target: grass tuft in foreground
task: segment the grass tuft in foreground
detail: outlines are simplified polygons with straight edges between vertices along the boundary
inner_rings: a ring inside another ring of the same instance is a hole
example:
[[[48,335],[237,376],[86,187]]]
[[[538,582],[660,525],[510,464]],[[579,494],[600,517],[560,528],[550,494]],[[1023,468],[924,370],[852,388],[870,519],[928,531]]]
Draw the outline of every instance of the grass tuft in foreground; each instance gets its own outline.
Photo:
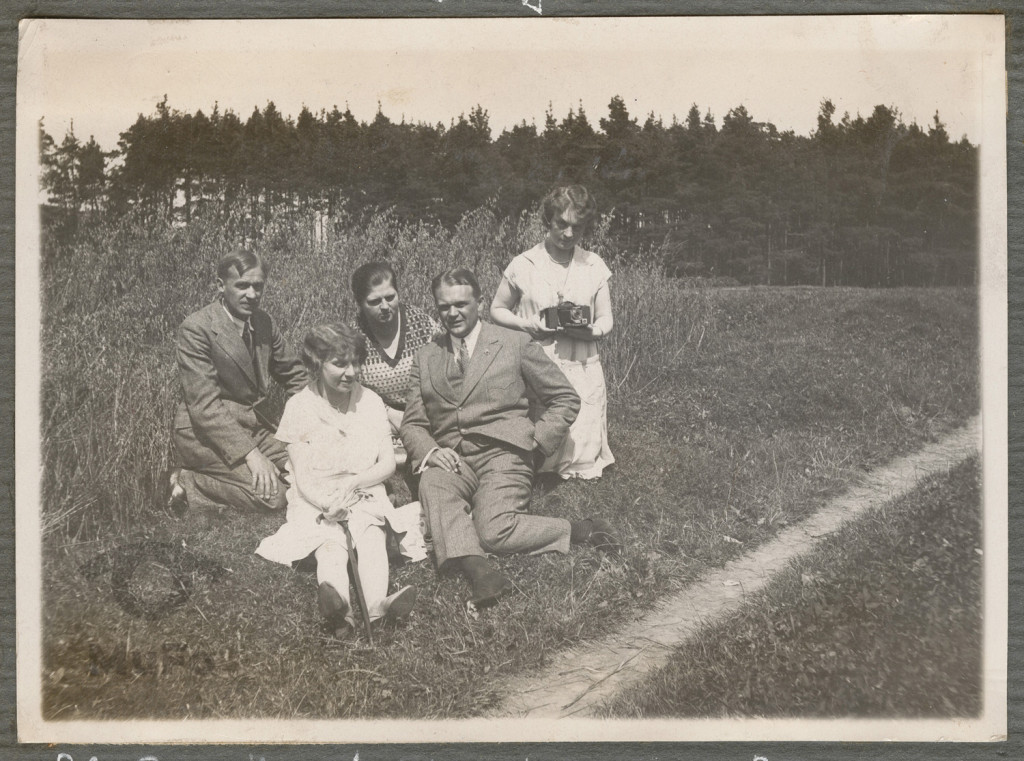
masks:
[[[619,717],[713,717],[717,716],[938,718],[978,716],[981,706],[981,517],[978,461],[973,459],[843,529],[812,553],[793,562],[790,568],[732,617],[702,630],[673,656],[671,663],[640,685],[614,699],[606,714]]]

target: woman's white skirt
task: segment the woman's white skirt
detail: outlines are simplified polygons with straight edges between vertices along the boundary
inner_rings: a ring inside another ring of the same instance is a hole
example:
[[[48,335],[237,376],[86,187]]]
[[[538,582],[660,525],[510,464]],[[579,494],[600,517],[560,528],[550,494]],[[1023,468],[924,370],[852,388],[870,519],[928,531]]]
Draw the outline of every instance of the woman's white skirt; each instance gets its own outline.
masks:
[[[263,539],[255,553],[273,562],[290,565],[310,555],[326,542],[335,541],[345,546],[346,538],[343,527],[336,521],[323,518],[321,511],[307,503],[289,504],[287,521],[272,535]],[[380,493],[354,504],[348,515],[349,530],[357,547],[362,536],[372,527],[382,527],[387,523],[398,536],[400,553],[411,561],[418,561],[427,557],[421,522],[422,509],[418,501],[397,508],[393,507],[381,486]]]
[[[595,357],[582,361],[575,361],[554,356],[553,360],[560,368],[581,398],[581,410],[560,447],[546,459],[539,472],[555,472],[565,479],[574,478],[592,479],[601,477],[603,469],[616,462],[608,444],[607,411],[607,390],[602,366],[599,358]]]

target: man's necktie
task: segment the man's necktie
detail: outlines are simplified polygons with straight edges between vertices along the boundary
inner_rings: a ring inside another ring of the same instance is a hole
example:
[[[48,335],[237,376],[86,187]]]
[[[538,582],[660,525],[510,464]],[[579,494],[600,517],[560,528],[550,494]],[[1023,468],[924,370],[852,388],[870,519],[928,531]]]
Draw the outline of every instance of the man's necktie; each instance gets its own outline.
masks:
[[[242,338],[246,348],[251,358],[255,358],[255,348],[250,323],[246,321],[243,327]]]
[[[465,340],[461,340],[457,360],[460,375],[465,376],[469,361],[469,355],[467,345]]]
[[[254,376],[259,384],[260,373],[254,338],[249,320],[244,323],[242,335],[243,342],[249,354],[252,364]]]

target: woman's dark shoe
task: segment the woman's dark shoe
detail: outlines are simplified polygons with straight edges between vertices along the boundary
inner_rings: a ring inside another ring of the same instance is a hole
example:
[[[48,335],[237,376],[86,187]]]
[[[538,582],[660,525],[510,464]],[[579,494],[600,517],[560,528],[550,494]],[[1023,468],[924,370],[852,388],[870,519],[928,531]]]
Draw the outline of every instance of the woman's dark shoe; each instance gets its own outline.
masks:
[[[355,632],[353,628],[346,618],[346,615],[349,611],[349,606],[333,586],[328,583],[324,582],[319,584],[318,593],[318,606],[328,631],[338,639],[347,639],[353,636]]]
[[[417,591],[415,587],[407,586],[386,598],[383,603],[381,620],[392,621],[405,617],[411,612],[417,599]]]

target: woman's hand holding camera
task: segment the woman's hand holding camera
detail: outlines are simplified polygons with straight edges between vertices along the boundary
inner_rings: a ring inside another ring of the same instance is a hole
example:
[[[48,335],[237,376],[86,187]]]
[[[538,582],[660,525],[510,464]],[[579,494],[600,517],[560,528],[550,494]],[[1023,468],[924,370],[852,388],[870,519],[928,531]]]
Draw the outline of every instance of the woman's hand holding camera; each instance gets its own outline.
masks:
[[[595,335],[592,324],[584,326],[565,326],[560,329],[563,335],[577,340],[588,341],[596,340],[599,336]]]
[[[524,320],[523,328],[534,340],[543,340],[552,336],[558,333],[558,329],[547,328],[541,316],[538,315],[530,319]]]

